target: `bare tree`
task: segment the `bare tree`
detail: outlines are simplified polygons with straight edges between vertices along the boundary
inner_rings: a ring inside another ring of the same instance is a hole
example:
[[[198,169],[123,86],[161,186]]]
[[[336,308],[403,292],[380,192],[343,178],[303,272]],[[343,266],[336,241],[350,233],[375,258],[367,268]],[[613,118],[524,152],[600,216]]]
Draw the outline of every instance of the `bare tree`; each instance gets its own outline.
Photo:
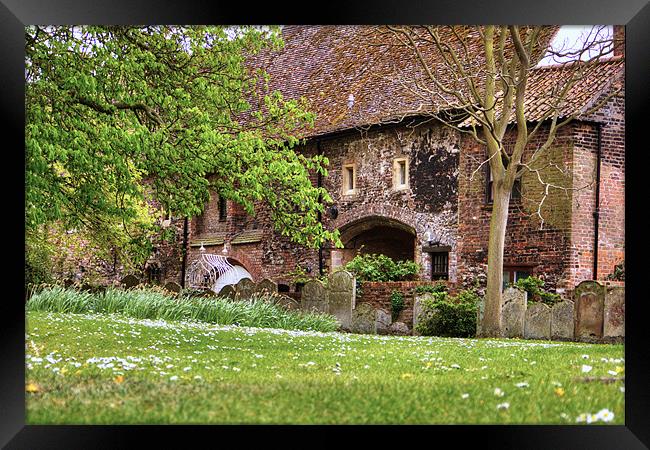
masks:
[[[416,106],[403,114],[428,114],[462,133],[467,133],[487,149],[487,158],[479,162],[474,174],[487,163],[492,176],[492,212],[489,232],[487,282],[484,314],[481,330],[481,336],[500,336],[504,244],[511,195],[515,181],[526,171],[533,172],[545,190],[537,212],[541,216],[541,205],[549,193],[550,188],[562,188],[543,178],[543,172],[534,164],[549,151],[555,140],[558,129],[580,116],[588,115],[602,107],[618,90],[609,86],[599,71],[601,59],[612,56],[613,44],[610,36],[603,37],[604,27],[594,27],[578,48],[549,48],[549,43],[559,27],[483,26],[479,27],[461,26],[438,27],[426,26],[386,26],[375,32],[371,39],[372,44],[397,49],[405,59],[411,59],[411,64],[402,65],[393,81],[401,84]],[[583,92],[609,91],[595,101],[587,102]],[[523,152],[534,138],[545,134],[541,144],[531,152]],[[536,66],[544,57],[551,60],[552,70],[545,71]],[[516,134],[514,146],[504,146],[506,131]]]

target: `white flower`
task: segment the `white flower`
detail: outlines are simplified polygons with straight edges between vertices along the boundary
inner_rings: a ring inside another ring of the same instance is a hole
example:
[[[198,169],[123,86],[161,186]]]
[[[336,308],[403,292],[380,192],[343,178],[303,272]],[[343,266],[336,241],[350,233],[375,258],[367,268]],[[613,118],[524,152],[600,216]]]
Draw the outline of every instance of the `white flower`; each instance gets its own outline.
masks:
[[[452,363],[451,368],[457,369],[460,369],[460,366],[457,364],[453,364]]]
[[[183,367],[183,371],[187,372],[187,371],[191,370],[191,367],[189,366],[184,368]]]
[[[604,422],[610,422],[614,417],[614,413],[610,411],[607,409],[602,409],[594,416],[596,420],[600,419]]]
[[[584,359],[589,359],[589,355],[583,354],[582,357]]]
[[[505,402],[497,405],[497,410],[501,410],[508,409],[510,405],[509,404],[508,402]]]
[[[586,365],[582,365],[582,372],[585,373],[590,372],[592,370],[592,366]]]
[[[620,389],[620,391],[624,393],[625,392],[625,388],[626,387],[622,386],[618,389]]]
[[[495,388],[494,393],[495,396],[503,397],[504,393],[500,388]]]
[[[465,393],[461,395],[461,398],[466,399],[470,396],[469,395],[468,393]]]
[[[519,388],[528,387],[529,387],[529,384],[526,382],[519,382],[521,383],[517,383],[515,386]]]
[[[170,376],[170,381],[174,381],[178,380],[178,376],[172,376],[171,378]]]

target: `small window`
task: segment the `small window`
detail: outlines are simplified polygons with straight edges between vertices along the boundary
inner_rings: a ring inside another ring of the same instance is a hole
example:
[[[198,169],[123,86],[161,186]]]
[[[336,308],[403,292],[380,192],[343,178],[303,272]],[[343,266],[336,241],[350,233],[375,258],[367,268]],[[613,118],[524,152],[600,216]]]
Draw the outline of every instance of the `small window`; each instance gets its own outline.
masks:
[[[227,215],[227,202],[225,198],[219,197],[218,207],[219,209],[219,221],[226,221]]]
[[[348,194],[346,195],[354,194],[356,190],[356,166],[353,164],[348,164],[343,166],[343,178],[342,182],[343,194]]]
[[[409,187],[408,166],[408,158],[398,158],[394,160],[394,168],[393,185],[394,189],[405,189]]]
[[[448,280],[449,274],[448,266],[449,256],[449,252],[430,252],[431,258],[431,280]]]
[[[531,276],[532,272],[530,267],[524,267],[504,266],[503,271],[503,289],[505,289],[510,285],[516,283],[518,280],[527,278]]]
[[[493,203],[493,175],[490,168],[489,164],[486,164],[487,169],[487,173],[486,180],[487,178],[486,195],[486,199],[487,203]],[[521,200],[521,178],[516,178],[514,182],[511,194],[511,200],[517,201]],[[508,162],[504,160],[505,167],[507,167]]]

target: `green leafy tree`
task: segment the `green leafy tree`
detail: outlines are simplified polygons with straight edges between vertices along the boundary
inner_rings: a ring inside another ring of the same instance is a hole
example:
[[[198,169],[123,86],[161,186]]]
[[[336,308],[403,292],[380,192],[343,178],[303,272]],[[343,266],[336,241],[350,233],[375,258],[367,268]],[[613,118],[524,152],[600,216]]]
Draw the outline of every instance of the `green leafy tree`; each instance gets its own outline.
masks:
[[[185,218],[200,214],[212,191],[243,206],[252,215],[260,204],[270,205],[272,221],[276,229],[296,242],[314,247],[330,240],[338,241],[338,234],[324,230],[316,215],[331,198],[324,189],[313,186],[309,179],[310,172],[326,175],[327,158],[317,156],[309,158],[296,153],[296,130],[313,125],[313,115],[306,111],[304,100],[288,100],[268,89],[268,74],[248,67],[246,59],[261,51],[274,51],[282,47],[277,29],[252,27],[213,27],[27,26],[25,31],[26,47],[25,79],[26,83],[26,239],[43,232],[43,227],[56,221],[70,228],[84,228],[96,239],[123,252],[140,250],[140,260],[145,257],[156,221],[162,214]]]

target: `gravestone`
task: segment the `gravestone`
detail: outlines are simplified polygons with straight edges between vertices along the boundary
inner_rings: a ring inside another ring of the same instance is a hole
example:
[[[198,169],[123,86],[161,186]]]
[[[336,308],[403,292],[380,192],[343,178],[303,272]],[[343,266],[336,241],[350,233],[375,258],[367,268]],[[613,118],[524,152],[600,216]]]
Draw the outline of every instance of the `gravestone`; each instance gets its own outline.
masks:
[[[217,295],[217,293],[211,289],[206,289],[202,291],[201,296],[202,297],[209,298],[218,296]]]
[[[376,311],[370,304],[362,303],[357,305],[353,311],[351,325],[351,330],[353,333],[364,334],[376,334],[377,331],[376,326]]]
[[[219,291],[218,296],[234,300],[236,296],[236,290],[234,286],[232,285],[226,285]]]
[[[254,282],[248,278],[242,278],[235,286],[236,294],[235,298],[240,301],[245,300],[250,300],[254,292],[256,287]]]
[[[300,309],[300,305],[298,301],[288,296],[284,295],[279,295],[275,297],[275,304],[283,307],[289,310],[296,310]]]
[[[527,292],[515,287],[508,287],[503,293],[502,322],[504,337],[513,338],[520,338],[524,336],[524,327],[526,315],[527,303]]]
[[[408,335],[412,333],[406,324],[402,322],[394,322],[390,325],[389,329],[389,333],[392,335]]]
[[[274,294],[278,292],[277,284],[270,280],[265,278],[257,284],[256,288],[256,292],[261,295],[265,295]]]
[[[625,287],[608,287],[606,291],[606,295],[604,303],[604,327],[603,325],[604,339],[612,341],[622,341],[625,335]]]
[[[587,342],[594,342],[602,339],[603,335],[604,315],[604,300],[606,292],[605,286],[595,281],[583,281],[575,288],[575,306],[576,310],[575,319],[575,339]]]
[[[164,286],[164,289],[174,293],[178,293],[180,292],[182,288],[180,284],[176,283],[177,282],[169,281],[171,282],[167,282]]]
[[[551,309],[551,340],[574,340],[574,324],[575,306],[573,301],[567,300],[555,304]]]
[[[123,287],[127,289],[132,288],[137,286],[141,283],[140,282],[139,278],[134,275],[128,275],[123,278],[122,277],[121,283]]]
[[[318,280],[308,280],[302,288],[301,297],[301,309],[307,312],[313,312],[328,313],[328,298],[327,291],[322,283]]]
[[[549,340],[551,335],[551,310],[546,304],[540,303],[533,303],[527,307],[525,318],[524,333],[524,338],[529,339],[534,339]]]
[[[376,333],[379,334],[385,335],[389,333],[389,328],[392,322],[392,318],[390,314],[382,309],[378,309],[376,312],[375,325]]]
[[[477,327],[476,336],[481,336],[482,332],[482,322],[484,314],[485,302],[484,297],[481,297],[480,301],[478,302],[477,309]]]
[[[414,300],[413,309],[413,321],[412,325],[413,333],[416,334],[416,326],[419,320],[420,320],[419,316],[422,311],[422,303],[424,299],[429,297],[429,295],[425,294],[423,295],[415,296]]]
[[[351,329],[352,321],[352,312],[355,305],[356,282],[354,277],[348,271],[337,271],[329,276],[328,283],[329,292],[328,305],[329,313],[335,316],[339,321],[341,325],[341,329],[347,331]]]

